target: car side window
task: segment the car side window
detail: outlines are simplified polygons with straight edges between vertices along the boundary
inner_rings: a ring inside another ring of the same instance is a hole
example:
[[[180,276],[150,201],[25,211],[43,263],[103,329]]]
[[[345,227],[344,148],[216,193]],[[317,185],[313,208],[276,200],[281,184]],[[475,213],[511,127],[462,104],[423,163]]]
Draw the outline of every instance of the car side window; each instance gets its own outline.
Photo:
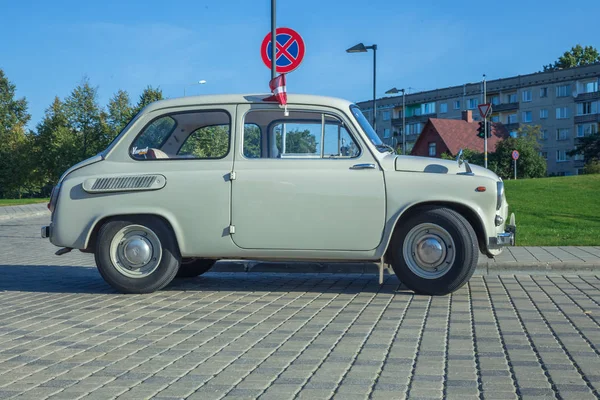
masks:
[[[264,110],[257,110],[247,113],[245,120],[246,126],[256,126],[255,130],[250,135],[246,127],[243,144],[244,154],[247,158],[285,158],[304,159],[327,158],[354,158],[360,156],[360,148],[342,121],[334,115],[319,112],[301,111],[290,111],[288,116],[283,116],[282,111]],[[256,142],[267,144],[267,151],[257,152],[250,152]]]
[[[230,116],[227,112],[219,110],[172,113],[158,118],[149,123],[134,140],[130,148],[131,157],[137,160],[182,159],[217,159],[225,157],[229,152],[231,137],[231,121]]]
[[[229,125],[214,125],[200,128],[191,133],[184,142],[177,154],[179,157],[204,158],[223,158],[227,153],[229,145]]]

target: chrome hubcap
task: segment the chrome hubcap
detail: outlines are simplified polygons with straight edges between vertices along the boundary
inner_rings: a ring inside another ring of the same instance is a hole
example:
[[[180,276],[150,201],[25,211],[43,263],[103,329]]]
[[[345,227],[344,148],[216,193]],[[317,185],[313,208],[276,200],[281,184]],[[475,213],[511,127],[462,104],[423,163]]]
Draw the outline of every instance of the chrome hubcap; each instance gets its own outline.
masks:
[[[160,263],[162,255],[162,249],[160,241],[155,233],[146,227],[139,225],[131,225],[121,229],[113,238],[111,242],[110,251],[111,260],[117,271],[126,276],[132,278],[142,278],[147,276],[154,272]]]
[[[453,264],[455,259],[455,247],[454,242],[451,236],[445,229],[438,225],[430,223],[423,223],[414,227],[407,235],[403,245],[403,255],[409,269],[419,277],[427,279],[435,279],[444,275],[449,271]]]

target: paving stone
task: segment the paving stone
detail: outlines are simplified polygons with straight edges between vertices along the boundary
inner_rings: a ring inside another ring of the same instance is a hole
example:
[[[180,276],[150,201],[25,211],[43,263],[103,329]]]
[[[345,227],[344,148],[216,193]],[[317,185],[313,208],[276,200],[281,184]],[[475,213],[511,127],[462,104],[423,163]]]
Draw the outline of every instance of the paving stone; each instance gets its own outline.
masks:
[[[478,275],[453,295],[441,297],[411,296],[392,274],[381,287],[373,274],[276,273],[209,272],[195,280],[177,280],[158,293],[124,297],[105,284],[94,265],[93,255],[75,252],[56,258],[54,245],[37,237],[40,226],[48,223],[46,216],[0,226],[0,397],[43,398],[54,395],[55,400],[85,396],[90,399],[119,398],[213,398],[227,393],[228,398],[278,398],[331,398],[404,398],[410,386],[410,398],[441,398],[444,389],[448,399],[479,397],[479,377],[484,398],[516,398],[515,379],[523,398],[556,397],[552,384],[563,398],[589,398],[594,395],[581,375],[596,388],[600,388],[600,360],[595,349],[600,340],[595,312],[600,304],[600,277],[593,275]],[[489,269],[510,259],[516,266],[520,260],[600,260],[600,248],[576,247],[548,248],[508,248],[502,257],[488,262]]]

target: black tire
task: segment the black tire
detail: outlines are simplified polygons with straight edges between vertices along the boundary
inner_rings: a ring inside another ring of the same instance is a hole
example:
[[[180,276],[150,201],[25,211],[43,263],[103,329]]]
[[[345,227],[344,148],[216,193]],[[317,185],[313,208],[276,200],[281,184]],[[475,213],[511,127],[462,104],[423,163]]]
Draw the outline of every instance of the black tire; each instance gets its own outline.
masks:
[[[126,217],[122,219],[114,219],[105,223],[99,230],[95,250],[95,261],[100,274],[107,283],[120,292],[130,294],[151,293],[163,288],[173,280],[179,268],[181,258],[176,240],[169,226],[161,218],[149,216],[141,216],[139,217]],[[154,266],[150,273],[137,277],[130,277],[121,272],[125,267],[117,265],[111,259],[111,243],[113,239],[123,228],[132,229],[136,224],[152,236],[157,246],[151,246],[152,252],[151,258]],[[160,250],[160,259],[154,256]]]
[[[479,251],[477,238],[473,228],[466,219],[456,212],[448,208],[431,206],[420,208],[405,220],[397,227],[392,239],[390,253],[392,267],[398,279],[410,289],[419,294],[434,295],[446,295],[459,289],[471,278],[477,266]],[[452,240],[440,240],[441,244],[448,241],[449,245],[440,247],[445,249],[435,261],[431,263],[431,269],[421,267],[429,256],[425,251],[418,254],[408,249],[416,249],[412,244],[425,242],[414,238],[448,238],[447,233]],[[405,256],[404,242],[408,245],[406,251],[410,253]],[[440,263],[434,271],[433,264]]]
[[[205,259],[183,259],[176,275],[177,278],[191,278],[196,277],[205,273],[213,267],[217,260]]]

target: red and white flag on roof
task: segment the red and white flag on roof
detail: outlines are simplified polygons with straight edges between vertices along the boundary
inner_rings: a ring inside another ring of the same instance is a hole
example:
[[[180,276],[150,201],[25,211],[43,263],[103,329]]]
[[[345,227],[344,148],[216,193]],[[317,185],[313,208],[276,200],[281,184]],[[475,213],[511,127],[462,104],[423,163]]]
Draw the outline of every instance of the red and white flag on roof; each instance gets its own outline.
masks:
[[[287,102],[286,81],[285,74],[282,74],[270,80],[269,86],[273,95],[268,97],[263,100],[266,101],[277,101],[281,105],[285,106],[285,115],[288,116],[287,107]]]

